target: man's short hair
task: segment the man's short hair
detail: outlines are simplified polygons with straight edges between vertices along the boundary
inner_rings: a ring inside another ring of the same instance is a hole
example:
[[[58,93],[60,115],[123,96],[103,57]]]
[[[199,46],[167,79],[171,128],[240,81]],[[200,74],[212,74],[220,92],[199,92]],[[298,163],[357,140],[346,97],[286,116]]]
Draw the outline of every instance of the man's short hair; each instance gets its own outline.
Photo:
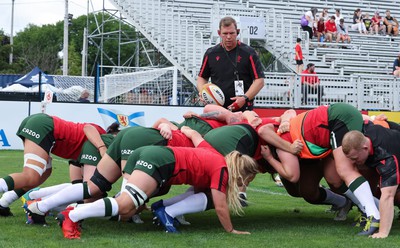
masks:
[[[316,65],[313,63],[308,63],[307,65],[307,69],[311,68],[312,67]]]
[[[365,137],[361,132],[356,130],[354,130],[347,132],[344,136],[342,142],[342,150],[345,155],[349,154],[352,149],[358,150],[362,148],[362,147],[365,142]]]
[[[303,40],[301,38],[297,38],[296,41],[297,42],[301,42]]]
[[[231,25],[232,24],[234,24],[236,30],[237,28],[237,24],[235,19],[229,16],[222,18],[219,23],[219,29],[221,29],[223,27],[227,27]]]

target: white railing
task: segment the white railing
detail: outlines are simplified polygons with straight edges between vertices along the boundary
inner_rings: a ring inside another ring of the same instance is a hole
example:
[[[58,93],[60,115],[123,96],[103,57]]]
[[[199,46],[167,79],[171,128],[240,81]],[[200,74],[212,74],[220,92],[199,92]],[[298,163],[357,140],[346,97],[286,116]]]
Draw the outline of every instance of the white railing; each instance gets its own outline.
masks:
[[[304,108],[313,108],[319,105],[341,102],[348,103],[356,107],[360,110],[379,110],[400,111],[400,105],[399,92],[400,94],[399,80],[391,76],[372,76],[369,74],[356,74],[348,76],[326,75],[318,75],[320,82],[321,88],[316,91],[308,90],[301,82],[302,75],[287,73],[270,73],[266,75],[264,87],[255,99],[255,106],[264,107]],[[318,94],[321,94],[320,103],[318,103]],[[303,97],[307,91],[307,98]]]

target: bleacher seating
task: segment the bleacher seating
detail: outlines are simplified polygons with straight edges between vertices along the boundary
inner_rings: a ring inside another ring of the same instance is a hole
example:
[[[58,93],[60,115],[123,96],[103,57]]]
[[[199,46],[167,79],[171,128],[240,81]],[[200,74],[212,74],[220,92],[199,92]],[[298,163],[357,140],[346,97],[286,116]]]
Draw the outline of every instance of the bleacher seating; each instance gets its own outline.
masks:
[[[369,13],[371,17],[376,10],[380,10],[382,17],[386,9],[390,9],[392,16],[400,18],[399,0],[385,0],[381,1],[363,0],[358,1],[348,0],[217,0],[112,0],[115,5],[145,37],[155,45],[157,49],[179,69],[184,76],[194,83],[204,53],[207,48],[218,42],[217,37],[213,36],[213,32],[216,27],[212,24],[224,15],[261,17],[266,19],[266,37],[261,42],[280,62],[293,71],[296,67],[293,60],[294,54],[294,45],[297,37],[303,37],[303,52],[306,58],[305,63],[312,62],[316,65],[316,72],[330,76],[350,76],[357,73],[366,73],[394,79],[390,76],[393,62],[399,51],[400,38],[371,35],[362,35],[350,30],[352,41],[350,45],[331,43],[333,44],[320,43],[315,40],[309,41],[307,35],[300,28],[299,22],[302,15],[313,6],[319,9],[318,14],[324,8],[328,9],[330,15],[334,15],[335,9],[340,9],[347,25],[352,23],[353,10],[361,8],[364,13]],[[327,87],[325,99],[330,98],[330,89],[335,87]],[[266,80],[267,89],[271,89],[270,81]],[[281,93],[277,93],[280,98],[286,98]],[[287,93],[287,87],[279,90]],[[269,90],[263,90],[266,96]],[[246,39],[243,33],[241,39]],[[275,104],[279,100],[271,101]],[[345,99],[349,98],[347,93]],[[282,84],[277,83],[278,87]]]

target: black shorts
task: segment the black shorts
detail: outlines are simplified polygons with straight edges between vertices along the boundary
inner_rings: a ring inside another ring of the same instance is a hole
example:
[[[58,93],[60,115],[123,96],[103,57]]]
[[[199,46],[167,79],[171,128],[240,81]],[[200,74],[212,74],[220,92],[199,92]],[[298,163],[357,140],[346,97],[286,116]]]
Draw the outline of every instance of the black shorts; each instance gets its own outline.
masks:
[[[376,168],[376,169],[380,176],[380,188],[395,186],[400,184],[400,180],[398,164],[397,158],[395,156],[391,156],[393,157],[388,158],[380,163]]]
[[[304,65],[303,60],[296,60],[296,65],[303,65],[303,63]]]

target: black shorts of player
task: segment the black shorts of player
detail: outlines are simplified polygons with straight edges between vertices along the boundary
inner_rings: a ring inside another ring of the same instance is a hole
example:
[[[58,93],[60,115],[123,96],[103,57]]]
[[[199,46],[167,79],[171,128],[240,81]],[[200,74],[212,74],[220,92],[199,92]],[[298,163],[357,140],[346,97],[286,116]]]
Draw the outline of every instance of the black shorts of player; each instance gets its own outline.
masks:
[[[303,65],[303,63],[304,65],[303,60],[296,60],[296,65]]]
[[[400,184],[399,167],[398,169],[399,165],[396,156],[392,156],[382,161],[376,168],[376,169],[380,176],[380,186],[381,188],[386,187],[395,186]]]

